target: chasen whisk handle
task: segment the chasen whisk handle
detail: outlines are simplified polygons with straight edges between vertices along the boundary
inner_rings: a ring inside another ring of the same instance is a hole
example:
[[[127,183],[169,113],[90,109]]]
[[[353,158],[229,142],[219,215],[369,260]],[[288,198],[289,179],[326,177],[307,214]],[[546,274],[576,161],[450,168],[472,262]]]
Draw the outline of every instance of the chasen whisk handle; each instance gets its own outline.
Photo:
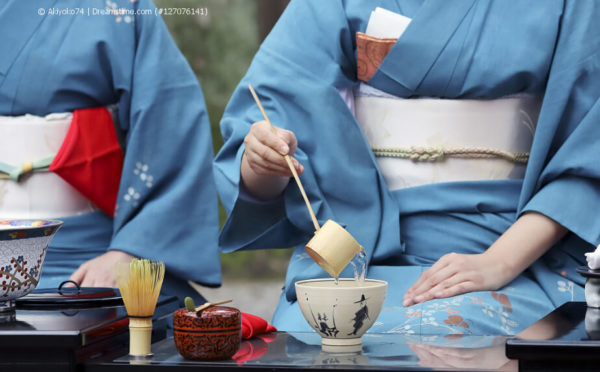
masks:
[[[118,286],[129,318],[130,340],[130,355],[142,357],[151,355],[152,315],[155,309],[164,277],[164,263],[145,259],[134,258],[129,263],[119,262],[115,268],[115,274]]]
[[[151,317],[147,318],[129,318],[130,340],[130,355],[135,356],[151,356],[152,319]]]

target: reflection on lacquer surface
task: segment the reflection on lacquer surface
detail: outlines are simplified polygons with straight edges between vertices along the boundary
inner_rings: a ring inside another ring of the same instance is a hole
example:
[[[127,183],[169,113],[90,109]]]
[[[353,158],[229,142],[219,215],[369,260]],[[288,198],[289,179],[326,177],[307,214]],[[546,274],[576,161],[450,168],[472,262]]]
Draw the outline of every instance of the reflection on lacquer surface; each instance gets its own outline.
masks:
[[[419,359],[419,365],[424,367],[433,368],[462,369],[477,369],[507,371],[518,371],[518,361],[508,359],[505,355],[505,337],[499,336],[496,344],[491,346],[477,348],[447,347],[439,346],[423,343],[409,343],[408,345]]]
[[[461,370],[467,369],[496,371],[517,371],[518,366],[516,360],[509,360],[505,355],[505,346],[506,336],[420,335],[392,334],[367,334],[363,336],[362,352],[326,352],[320,348],[319,336],[311,333],[290,333],[286,341],[286,353],[289,358],[300,364],[310,363],[315,366],[321,367],[332,366],[368,366],[372,368],[390,366],[422,367],[438,369]]]

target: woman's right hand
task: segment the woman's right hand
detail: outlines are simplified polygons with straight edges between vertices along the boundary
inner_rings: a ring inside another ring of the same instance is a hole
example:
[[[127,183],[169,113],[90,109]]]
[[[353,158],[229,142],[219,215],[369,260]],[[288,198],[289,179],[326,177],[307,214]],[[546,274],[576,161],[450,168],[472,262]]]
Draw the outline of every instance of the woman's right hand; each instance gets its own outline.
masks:
[[[260,199],[266,200],[271,199],[281,194],[292,174],[283,155],[293,155],[297,148],[297,139],[292,131],[274,127],[265,121],[260,121],[253,124],[244,140],[245,146],[245,151],[242,158],[241,175],[245,186],[252,194]],[[292,158],[292,162],[297,173],[302,175],[304,168],[297,160]]]
[[[297,141],[293,132],[281,128],[273,127],[265,121],[260,121],[253,124],[244,140],[246,146],[244,155],[245,161],[251,170],[258,175],[278,176],[291,177],[292,174],[283,155],[288,155],[292,156],[295,152],[297,147]],[[303,171],[303,167],[298,163],[296,159],[292,159],[294,166],[299,175]]]

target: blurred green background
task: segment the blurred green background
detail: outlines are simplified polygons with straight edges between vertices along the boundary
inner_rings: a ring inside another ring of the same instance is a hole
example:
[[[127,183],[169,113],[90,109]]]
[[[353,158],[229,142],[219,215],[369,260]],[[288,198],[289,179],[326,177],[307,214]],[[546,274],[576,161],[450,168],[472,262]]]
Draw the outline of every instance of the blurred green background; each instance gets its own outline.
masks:
[[[153,0],[157,7],[190,8],[202,8],[206,10],[205,15],[165,15],[163,18],[178,46],[194,71],[202,87],[211,123],[213,144],[215,153],[219,150],[223,143],[219,128],[219,122],[231,94],[245,73],[260,44],[287,4],[286,0]],[[244,251],[221,255],[224,279],[279,279],[284,277],[291,252],[290,248],[274,250]],[[225,213],[220,205],[220,227],[225,222]]]

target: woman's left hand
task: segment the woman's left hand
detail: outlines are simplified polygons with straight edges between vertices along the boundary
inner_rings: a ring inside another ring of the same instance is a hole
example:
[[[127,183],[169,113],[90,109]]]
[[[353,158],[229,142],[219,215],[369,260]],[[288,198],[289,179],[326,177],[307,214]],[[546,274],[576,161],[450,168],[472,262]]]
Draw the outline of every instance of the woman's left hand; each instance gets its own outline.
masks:
[[[115,266],[117,262],[129,262],[135,257],[122,251],[115,250],[111,250],[95,258],[85,262],[71,275],[69,279],[78,282],[83,287],[109,287],[113,288],[117,286],[115,274]]]
[[[452,253],[444,255],[430,268],[422,273],[419,278],[406,293],[403,300],[404,306],[409,306],[436,298],[445,298],[469,292],[489,290],[497,290],[511,281],[540,257],[568,232],[566,228],[543,214],[532,211],[522,214],[512,226],[506,231],[484,252],[480,254],[462,254]]]
[[[486,252],[481,254],[463,254],[451,253],[443,256],[430,268],[423,272],[419,278],[409,289],[403,297],[403,306],[409,306],[436,298],[446,298],[469,292],[487,290],[496,290],[511,281],[513,277],[500,260],[495,260]]]

